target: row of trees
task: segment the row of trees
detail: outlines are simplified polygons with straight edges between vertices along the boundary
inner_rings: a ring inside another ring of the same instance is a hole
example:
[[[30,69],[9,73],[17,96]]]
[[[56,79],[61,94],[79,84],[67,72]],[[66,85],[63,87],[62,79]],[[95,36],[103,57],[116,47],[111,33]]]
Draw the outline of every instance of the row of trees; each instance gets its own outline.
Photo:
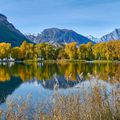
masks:
[[[26,43],[26,41],[24,41],[20,47],[14,47],[12,48],[10,43],[0,43],[0,59],[8,59],[11,57],[15,59],[16,60],[26,60],[30,59],[34,60],[38,60],[38,58],[40,59],[49,60],[64,59],[68,59],[72,60],[76,59],[83,60],[120,60],[120,42],[119,40],[117,41],[103,42],[95,44],[93,44],[90,42],[86,44],[82,44],[79,46],[76,45],[78,44],[74,42],[64,45],[66,46],[60,46],[60,47],[52,45],[52,44],[47,43],[43,43],[37,44],[35,45],[30,43]]]

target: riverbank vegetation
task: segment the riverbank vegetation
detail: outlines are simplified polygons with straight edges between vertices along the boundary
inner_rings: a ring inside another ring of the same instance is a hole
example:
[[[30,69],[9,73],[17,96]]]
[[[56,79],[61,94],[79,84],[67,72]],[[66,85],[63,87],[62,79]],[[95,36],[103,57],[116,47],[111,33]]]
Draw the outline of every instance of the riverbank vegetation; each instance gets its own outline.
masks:
[[[89,60],[87,61],[96,60],[120,60],[120,42],[119,40],[117,41],[102,42],[100,43],[94,44],[90,43],[90,42],[86,44],[82,44],[79,46],[76,45],[78,44],[74,42],[67,44],[66,44],[62,46],[57,46],[47,43],[42,43],[36,44],[26,43],[26,41],[24,41],[20,47],[11,47],[11,44],[9,43],[0,43],[0,57],[1,61],[10,59],[11,58],[15,60],[21,61],[26,60],[32,60],[36,61],[41,60],[65,60],[63,59],[72,60]]]

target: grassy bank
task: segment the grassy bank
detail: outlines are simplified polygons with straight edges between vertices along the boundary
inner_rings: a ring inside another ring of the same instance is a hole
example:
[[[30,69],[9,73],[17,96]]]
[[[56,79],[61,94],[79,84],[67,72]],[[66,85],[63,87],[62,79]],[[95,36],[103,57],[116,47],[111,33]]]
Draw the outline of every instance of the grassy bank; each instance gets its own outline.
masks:
[[[37,62],[50,63],[66,63],[70,62],[71,63],[116,63],[120,62],[120,61],[115,60],[111,61],[113,60],[95,60],[91,61],[85,60],[74,60],[65,59],[61,60],[47,60],[39,61]],[[30,61],[33,62],[35,61]]]
[[[89,62],[98,63],[111,63],[116,62],[120,62],[120,61],[116,60],[95,60],[91,61],[87,61],[89,64]]]
[[[2,61],[0,61],[0,63],[4,62],[5,63],[13,62],[18,63],[31,63],[36,62],[49,63],[65,63],[69,62],[74,63],[75,62],[79,63],[80,61],[80,63],[84,62],[91,63],[107,63],[120,62],[120,61],[116,60],[94,60],[90,61],[86,60],[81,60],[75,59],[77,60],[64,59],[50,60],[41,60],[43,61],[37,60],[32,60],[28,59],[30,60],[22,60],[16,61],[18,60],[14,61],[8,61],[10,60],[6,61],[8,60]]]

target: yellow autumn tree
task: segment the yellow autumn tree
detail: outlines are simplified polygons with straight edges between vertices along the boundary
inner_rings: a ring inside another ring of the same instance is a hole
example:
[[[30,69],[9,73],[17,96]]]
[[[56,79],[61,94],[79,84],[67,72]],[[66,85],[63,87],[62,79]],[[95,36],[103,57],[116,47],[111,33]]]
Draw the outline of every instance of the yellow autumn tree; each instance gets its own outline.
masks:
[[[77,58],[77,43],[75,42],[71,42],[73,43],[66,44],[65,47],[65,51],[69,57],[69,59],[71,59],[72,60]]]
[[[10,57],[11,48],[11,44],[9,43],[0,43],[0,59],[8,58],[7,59]]]

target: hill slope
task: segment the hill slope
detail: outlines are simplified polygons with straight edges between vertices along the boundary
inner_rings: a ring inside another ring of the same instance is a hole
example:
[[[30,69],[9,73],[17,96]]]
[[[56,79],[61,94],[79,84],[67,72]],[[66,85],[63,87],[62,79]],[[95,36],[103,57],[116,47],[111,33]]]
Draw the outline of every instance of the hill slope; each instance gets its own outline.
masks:
[[[29,40],[18,30],[10,23],[7,21],[7,17],[1,14],[0,15],[0,42],[6,42],[11,43],[12,46],[20,46],[23,41],[26,40],[28,42],[32,42]]]

